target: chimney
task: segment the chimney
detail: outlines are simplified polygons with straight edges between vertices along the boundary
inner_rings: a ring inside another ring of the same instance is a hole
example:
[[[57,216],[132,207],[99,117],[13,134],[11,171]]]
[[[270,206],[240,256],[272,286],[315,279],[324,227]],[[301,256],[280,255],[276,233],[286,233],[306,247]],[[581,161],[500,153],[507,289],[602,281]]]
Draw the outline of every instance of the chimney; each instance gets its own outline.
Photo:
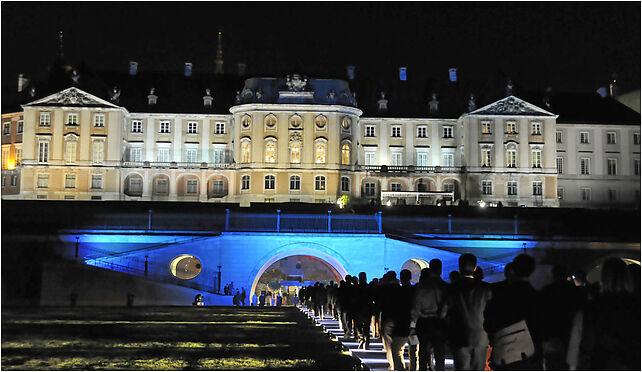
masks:
[[[18,86],[17,90],[18,92],[22,92],[26,87],[29,83],[29,79],[24,77],[24,75],[23,74],[19,74],[18,77]]]
[[[614,73],[613,72],[611,81],[609,85],[609,94],[612,98],[613,97],[617,96],[618,92],[617,86],[616,83],[616,73]]]
[[[475,98],[474,94],[471,93],[469,97],[468,106],[468,112],[472,112],[472,111],[476,110],[477,107]]]
[[[506,96],[510,96],[514,94],[513,93],[514,86],[512,82],[513,81],[509,79],[507,82],[506,89]]]
[[[131,76],[135,76],[137,73],[137,71],[138,63],[134,61],[130,61],[129,64],[129,73]]]
[[[211,96],[211,92],[209,88],[206,88],[206,94],[207,95],[203,96],[203,104],[205,108],[208,108],[212,106],[213,101],[213,97]]]
[[[457,80],[457,68],[451,68],[447,71],[449,71],[449,81],[452,82],[456,82]]]
[[[353,65],[348,65],[347,68],[347,76],[350,81],[354,80],[355,76],[355,66]]]
[[[187,62],[185,63],[184,72],[184,76],[188,77],[192,76],[192,70],[193,64],[189,62]]]
[[[378,105],[378,110],[380,113],[384,113],[387,112],[387,107],[388,101],[389,100],[385,99],[385,92],[381,91],[383,92],[380,92],[380,99],[377,101]]]
[[[399,70],[399,80],[402,81],[406,81],[407,79],[407,67],[400,67]]]
[[[151,105],[155,105],[157,102],[158,97],[159,96],[155,95],[155,88],[151,88],[150,90],[150,94],[146,97],[148,97],[148,104]]]
[[[240,77],[244,76],[246,73],[246,64],[242,62],[238,62],[240,63],[237,63],[237,69],[239,78]]]
[[[429,101],[429,111],[431,114],[435,114],[438,113],[439,107],[439,100],[438,102],[436,93],[432,93],[432,99],[433,100]]]

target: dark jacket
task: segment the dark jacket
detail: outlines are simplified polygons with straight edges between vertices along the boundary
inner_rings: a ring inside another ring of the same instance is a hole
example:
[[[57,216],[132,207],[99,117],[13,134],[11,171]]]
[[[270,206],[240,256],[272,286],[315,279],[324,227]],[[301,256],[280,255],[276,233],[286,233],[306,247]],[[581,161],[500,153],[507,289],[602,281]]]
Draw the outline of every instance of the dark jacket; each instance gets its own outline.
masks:
[[[484,329],[484,311],[492,296],[490,285],[488,283],[468,277],[462,277],[461,279],[447,287],[446,301],[442,309],[442,316],[445,315],[449,324],[450,341],[453,348],[488,345],[488,336]]]
[[[441,314],[441,309],[444,304],[444,296],[447,285],[441,278],[430,278],[425,282],[421,282],[414,287],[415,289],[411,307],[411,326],[414,326],[419,318],[439,318]]]

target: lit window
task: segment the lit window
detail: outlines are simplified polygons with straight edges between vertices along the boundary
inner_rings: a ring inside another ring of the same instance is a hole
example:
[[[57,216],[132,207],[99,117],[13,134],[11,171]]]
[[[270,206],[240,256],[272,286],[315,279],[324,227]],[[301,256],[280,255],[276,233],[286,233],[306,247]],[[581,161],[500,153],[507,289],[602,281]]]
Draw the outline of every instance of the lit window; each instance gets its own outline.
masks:
[[[160,133],[170,133],[171,129],[171,125],[170,121],[160,121]]]
[[[76,113],[69,113],[67,114],[66,125],[78,125],[78,114]]]
[[[39,125],[42,126],[50,126],[51,124],[51,113],[49,112],[40,112],[39,117]]]
[[[541,122],[532,122],[531,125],[531,134],[534,135],[540,135],[542,134],[541,129]]]
[[[608,200],[612,202],[613,201],[617,201],[617,191],[614,189],[608,189]]]
[[[142,161],[142,148],[140,147],[130,147],[129,158],[130,161],[133,162],[138,162]]]
[[[583,175],[590,175],[590,159],[588,158],[580,158],[580,174]]]
[[[616,132],[607,132],[607,144],[616,144]]]
[[[506,151],[507,163],[507,167],[510,168],[515,168],[517,160],[516,162],[517,151],[514,149],[510,149]]]
[[[447,152],[442,154],[442,166],[447,167],[453,167],[454,165],[454,153],[450,152]]]
[[[369,124],[365,126],[365,137],[375,137],[375,125]]]
[[[582,188],[581,191],[581,197],[583,201],[590,201],[591,199],[591,189],[589,188]]]
[[[443,126],[442,131],[443,129],[443,138],[453,138],[453,127],[451,126]]]
[[[245,175],[241,177],[241,189],[244,190],[249,190],[250,188],[250,177],[249,175]]]
[[[347,117],[343,117],[341,121],[341,126],[343,130],[349,130],[351,125],[351,120],[350,118],[346,116]]]
[[[65,188],[75,188],[76,186],[76,175],[72,174],[66,174],[65,177]]]
[[[6,135],[10,134],[11,124],[9,123],[5,123],[3,126],[3,134]]]
[[[94,117],[94,126],[97,127],[104,127],[105,125],[105,114],[95,114]]]
[[[37,180],[37,187],[40,188],[48,188],[49,175],[47,174],[39,174]]]
[[[198,155],[198,149],[196,148],[186,148],[186,154],[185,161],[189,163],[195,163],[199,162]]]
[[[516,196],[517,194],[517,181],[508,181],[507,184],[507,195],[512,196]]]
[[[95,164],[102,164],[104,159],[104,141],[94,141],[92,145],[92,162]]]
[[[491,167],[491,150],[489,149],[482,149],[481,154],[481,167]]]
[[[142,127],[142,120],[132,120],[131,125],[131,132],[134,133],[141,133],[143,132]]]
[[[608,158],[610,159],[607,159],[607,174],[610,175],[617,175],[617,160],[612,158]]]
[[[514,121],[507,121],[506,124],[506,133],[509,134],[517,134],[516,126],[516,122]]]
[[[344,192],[349,192],[350,190],[350,179],[347,177],[341,177],[341,191]]]
[[[316,141],[315,150],[315,163],[320,164],[326,163],[326,145],[325,141]]]
[[[272,114],[270,114],[266,116],[265,120],[265,124],[267,128],[271,129],[275,127],[277,122],[277,121],[276,117]]]
[[[198,132],[198,122],[190,121],[188,122],[187,123],[187,133],[190,134],[197,134]]]
[[[186,194],[197,194],[198,192],[198,180],[194,179],[190,179],[186,181]]]
[[[376,189],[375,183],[371,182],[368,182],[364,184],[364,195],[367,197],[371,197],[375,195]]]
[[[300,158],[301,148],[300,143],[296,142],[291,145],[290,150],[290,162],[296,164],[300,163]]]
[[[427,127],[425,126],[418,126],[417,129],[417,138],[427,138]]]
[[[481,124],[481,128],[482,134],[491,134],[491,122],[489,121],[482,121]]]
[[[159,147],[157,151],[157,161],[160,162],[170,162],[170,149],[167,147]],[[141,160],[136,160],[139,161]]]
[[[401,126],[392,126],[391,129],[391,137],[401,137]]]
[[[316,117],[315,122],[316,125],[318,129],[324,129],[327,123],[327,120],[325,116],[324,115],[320,115]]]
[[[40,163],[47,163],[48,161],[49,147],[49,142],[47,141],[41,141],[39,142],[38,161]]]
[[[15,151],[15,157],[16,165],[21,165],[22,163],[22,149],[20,148],[16,148]]]
[[[300,190],[300,176],[294,175],[292,176],[290,176],[290,190]]]
[[[225,122],[216,122],[215,125],[215,130],[214,134],[218,135],[222,135],[225,134]]]
[[[94,174],[95,175],[91,175],[91,189],[102,189],[102,175],[98,175]]]
[[[376,163],[376,152],[373,150],[366,150],[365,153],[365,165],[375,165]]]
[[[541,159],[542,153],[540,149],[534,149],[531,151],[532,159],[532,167],[535,168],[541,168],[542,166],[542,157]]]
[[[266,175],[264,181],[264,188],[267,190],[274,190],[275,188],[275,176],[271,175]]]
[[[19,120],[17,123],[17,132],[18,134],[23,133],[24,120],[23,122],[23,120]]]
[[[251,148],[251,144],[249,140],[243,140],[241,144],[241,163],[248,163],[250,162]]]
[[[271,140],[266,141],[265,150],[265,162],[268,163],[275,163],[276,159],[276,145],[275,141]]]
[[[634,133],[633,136],[633,144],[636,145],[640,145],[640,133]]]
[[[590,143],[589,132],[580,132],[580,143],[583,144],[588,144]]]
[[[556,131],[556,143],[563,143],[562,134],[562,132],[560,131]]]
[[[391,152],[391,160],[390,165],[395,166],[402,166],[403,164],[403,155],[401,151],[393,151],[395,152]]]
[[[563,162],[563,158],[561,157],[557,157],[556,159],[557,173],[559,174],[563,174],[564,165]]]
[[[223,148],[214,148],[213,151],[213,155],[212,157],[213,163],[220,164],[225,163],[227,162],[226,155],[226,150]]]
[[[77,141],[73,140],[67,140],[65,146],[65,160],[67,164],[71,164],[75,163],[77,154]]]
[[[532,191],[534,196],[541,196],[542,194],[542,181],[533,181],[532,184]]]
[[[247,129],[250,128],[252,121],[250,116],[248,115],[244,115],[241,121],[241,125],[243,129]]]
[[[326,180],[325,176],[316,176],[315,179],[315,190],[321,191],[326,189]]]
[[[342,147],[342,153],[341,160],[341,164],[345,165],[349,165],[350,163],[350,147],[348,144],[344,144]]]
[[[10,152],[9,148],[6,148],[2,150],[2,169],[8,169],[9,167],[9,162],[10,158],[9,153]]]
[[[490,181],[484,180],[486,181],[482,181],[482,194],[485,195],[492,195],[492,182]]]
[[[419,166],[428,166],[428,152],[424,150],[422,151],[417,150],[417,160],[416,165]]]
[[[401,183],[393,183],[395,182],[391,183],[391,191],[402,191],[402,187]]]
[[[290,119],[290,126],[294,128],[298,128],[301,126],[302,122],[302,121],[301,117],[297,115],[293,115]]]
[[[406,81],[407,79],[407,68],[405,67],[400,67],[399,70],[399,77],[400,81]]]

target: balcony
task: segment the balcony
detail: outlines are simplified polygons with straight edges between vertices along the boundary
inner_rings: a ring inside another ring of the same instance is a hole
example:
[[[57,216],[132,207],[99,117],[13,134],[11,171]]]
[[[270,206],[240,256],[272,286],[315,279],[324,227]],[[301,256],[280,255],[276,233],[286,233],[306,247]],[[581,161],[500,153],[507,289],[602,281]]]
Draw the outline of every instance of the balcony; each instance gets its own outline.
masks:
[[[357,168],[359,170],[368,172],[387,173],[460,173],[463,171],[463,167],[455,167],[433,166],[416,166],[412,165],[402,166],[373,165],[364,165]]]
[[[121,168],[151,168],[174,169],[223,169],[232,168],[234,164],[228,163],[217,163],[195,162],[150,162],[146,161],[142,162],[137,162],[125,161],[121,163]]]

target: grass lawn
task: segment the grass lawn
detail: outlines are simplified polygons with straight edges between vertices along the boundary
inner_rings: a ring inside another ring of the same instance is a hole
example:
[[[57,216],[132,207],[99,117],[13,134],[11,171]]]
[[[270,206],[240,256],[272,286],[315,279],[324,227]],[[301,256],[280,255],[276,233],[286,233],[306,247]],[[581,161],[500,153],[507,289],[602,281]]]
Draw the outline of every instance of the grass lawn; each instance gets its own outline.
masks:
[[[1,366],[3,370],[263,370],[355,370],[360,368],[359,361],[342,353],[340,345],[332,341],[302,313],[294,308],[210,307],[199,308],[189,307],[80,308],[6,308],[2,310],[2,359]]]

